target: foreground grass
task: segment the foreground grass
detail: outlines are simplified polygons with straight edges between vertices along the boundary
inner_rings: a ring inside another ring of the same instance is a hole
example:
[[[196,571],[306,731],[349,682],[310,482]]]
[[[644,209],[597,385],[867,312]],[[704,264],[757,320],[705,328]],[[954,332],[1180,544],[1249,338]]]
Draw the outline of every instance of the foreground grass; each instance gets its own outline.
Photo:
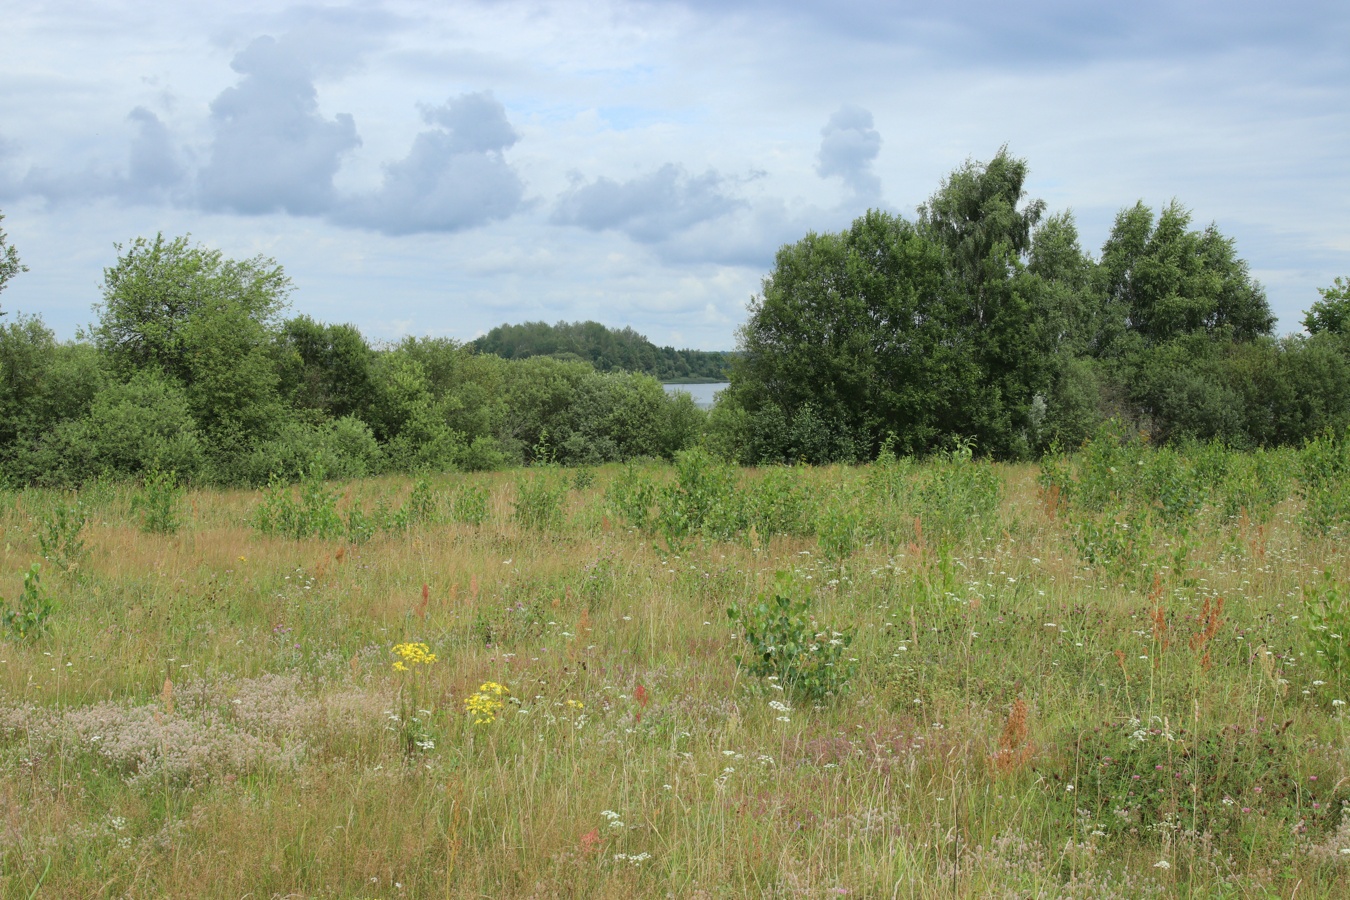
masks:
[[[594,484],[560,494],[562,518],[525,527],[517,510],[523,475],[445,476],[431,481],[433,512],[363,541],[269,538],[252,526],[257,493],[193,492],[176,535],[140,532],[128,487],[96,486],[81,498],[90,519],[59,563],[43,563],[43,587],[57,604],[45,635],[0,644],[0,895],[18,897],[1137,897],[1342,897],[1350,876],[1350,739],[1345,688],[1316,665],[1300,620],[1304,587],[1350,576],[1337,539],[1306,537],[1301,500],[1286,498],[1258,517],[1206,507],[1182,525],[1153,510],[1144,538],[1087,563],[1084,528],[1027,467],[997,467],[998,506],[935,526],[909,505],[928,469],[878,468],[782,472],[806,492],[811,526],[764,538],[755,527],[713,538],[633,529],[615,508],[613,484],[634,473],[602,469]],[[780,571],[795,571],[823,630],[853,631],[857,673],[844,695],[815,704],[738,671],[732,656],[743,651],[725,611],[771,590]],[[67,497],[26,491],[6,497],[2,596],[13,605],[22,572],[43,554],[38,535]],[[346,486],[342,505],[404,502],[414,485],[388,478]],[[451,521],[448,498],[469,483],[487,490],[487,519],[479,526]],[[500,711],[477,725],[464,701],[490,681],[510,690]],[[395,669],[394,645],[423,642],[436,659]],[[671,472],[653,468],[642,477],[668,483]],[[744,472],[742,490],[765,476]]]

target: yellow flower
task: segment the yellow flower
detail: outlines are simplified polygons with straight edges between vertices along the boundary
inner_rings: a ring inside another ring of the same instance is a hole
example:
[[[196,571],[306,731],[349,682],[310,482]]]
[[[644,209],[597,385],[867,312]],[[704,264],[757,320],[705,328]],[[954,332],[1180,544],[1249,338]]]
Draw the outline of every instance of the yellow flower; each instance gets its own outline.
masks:
[[[486,682],[480,686],[479,690],[464,700],[466,711],[474,715],[474,724],[479,725],[491,724],[495,721],[497,714],[504,706],[503,696],[510,694],[509,688],[495,682]]]
[[[394,668],[399,671],[406,671],[408,665],[429,665],[435,662],[437,658],[435,654],[430,653],[428,645],[424,643],[413,643],[409,642],[395,645],[392,650],[397,656],[401,657],[401,661],[394,664]]]
[[[584,708],[584,702],[577,700],[570,699],[566,701],[566,705],[575,709],[579,710]]]

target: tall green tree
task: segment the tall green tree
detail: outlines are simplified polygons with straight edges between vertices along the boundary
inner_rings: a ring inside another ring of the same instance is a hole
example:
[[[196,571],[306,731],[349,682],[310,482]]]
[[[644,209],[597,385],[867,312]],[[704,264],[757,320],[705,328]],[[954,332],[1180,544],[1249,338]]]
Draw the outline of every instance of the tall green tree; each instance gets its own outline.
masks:
[[[9,281],[18,274],[29,270],[20,261],[16,248],[9,243],[5,231],[0,226],[0,291],[3,291]],[[0,212],[0,224],[4,219],[4,215]],[[4,315],[3,311],[0,311],[0,316]]]
[[[104,271],[102,302],[95,307],[100,319],[93,333],[96,344],[109,358],[117,370],[127,375],[152,366],[186,384],[193,380],[190,330],[195,320],[228,311],[275,332],[293,286],[280,265],[263,255],[240,261],[225,258],[220,251],[192,244],[189,235],[166,240],[161,232],[153,240],[137,237],[129,246],[117,245],[119,259]]]
[[[1271,334],[1275,320],[1261,285],[1251,278],[1246,262],[1237,256],[1233,239],[1224,237],[1213,224],[1202,231],[1190,229],[1191,213],[1174,200],[1155,218],[1153,211],[1141,202],[1120,212],[1103,248],[1099,268],[1102,312],[1097,345],[1098,355],[1116,353],[1141,343],[1148,347],[1189,335],[1203,335],[1217,341],[1245,341]]]
[[[978,373],[950,330],[957,325],[940,249],[909,222],[885,212],[871,210],[840,234],[812,234],[781,248],[738,336],[742,358],[734,370],[728,400],[746,409],[751,458],[795,458],[798,452],[814,463],[820,455],[847,455],[851,446],[870,454],[893,431],[905,450],[924,451],[949,425],[964,396],[978,385]],[[841,440],[833,444],[799,440],[795,449],[787,438],[794,432],[818,432],[815,422]],[[799,417],[813,426],[794,426]]]
[[[275,350],[280,323],[293,284],[276,261],[260,256],[240,261],[225,258],[219,251],[192,244],[187,236],[166,240],[161,233],[152,240],[137,238],[104,273],[103,300],[96,308],[100,317],[93,331],[94,342],[123,380],[141,371],[155,371],[176,382],[185,392],[193,419],[203,432],[225,479],[231,462],[251,446],[272,436],[288,414],[280,395]]]
[[[987,163],[969,161],[952,173],[920,210],[919,230],[941,248],[956,314],[954,323],[965,353],[979,372],[979,382],[958,427],[983,450],[1004,456],[1028,453],[1034,440],[1036,397],[1044,395],[1053,377],[1052,355],[1061,329],[1054,301],[1063,299],[1047,290],[1048,278],[1029,269],[1038,236],[1047,246],[1043,257],[1068,254],[1077,239],[1069,220],[1059,220],[1037,233],[1045,208],[1043,201],[1028,199],[1024,188],[1029,169],[1025,160],[1011,156],[1005,146]],[[1070,244],[1069,248],[1049,248],[1054,241]]]
[[[1312,305],[1303,320],[1305,327],[1310,334],[1327,333],[1341,335],[1350,335],[1350,279],[1337,277],[1330,287],[1318,289],[1322,299]]]

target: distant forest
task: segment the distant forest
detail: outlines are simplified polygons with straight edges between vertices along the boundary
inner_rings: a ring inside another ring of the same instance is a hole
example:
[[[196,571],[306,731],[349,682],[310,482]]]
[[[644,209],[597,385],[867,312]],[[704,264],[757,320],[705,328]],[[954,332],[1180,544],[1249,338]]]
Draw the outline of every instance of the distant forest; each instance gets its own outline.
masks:
[[[590,363],[600,372],[623,371],[650,375],[663,382],[708,383],[729,381],[733,352],[723,351],[677,350],[669,346],[658,347],[628,326],[617,331],[594,321],[568,323],[563,321],[551,326],[541,321],[516,325],[502,324],[469,345],[479,352],[493,354],[505,359],[523,359],[539,356],[583,360]]]

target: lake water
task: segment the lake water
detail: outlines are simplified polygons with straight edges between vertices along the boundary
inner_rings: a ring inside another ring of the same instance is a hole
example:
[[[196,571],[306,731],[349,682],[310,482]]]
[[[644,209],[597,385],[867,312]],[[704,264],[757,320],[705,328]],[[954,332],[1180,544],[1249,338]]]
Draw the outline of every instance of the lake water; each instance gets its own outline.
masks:
[[[672,394],[682,392],[690,394],[697,406],[709,410],[713,405],[716,393],[728,388],[730,383],[710,383],[708,384],[664,384],[663,386],[667,392]]]

